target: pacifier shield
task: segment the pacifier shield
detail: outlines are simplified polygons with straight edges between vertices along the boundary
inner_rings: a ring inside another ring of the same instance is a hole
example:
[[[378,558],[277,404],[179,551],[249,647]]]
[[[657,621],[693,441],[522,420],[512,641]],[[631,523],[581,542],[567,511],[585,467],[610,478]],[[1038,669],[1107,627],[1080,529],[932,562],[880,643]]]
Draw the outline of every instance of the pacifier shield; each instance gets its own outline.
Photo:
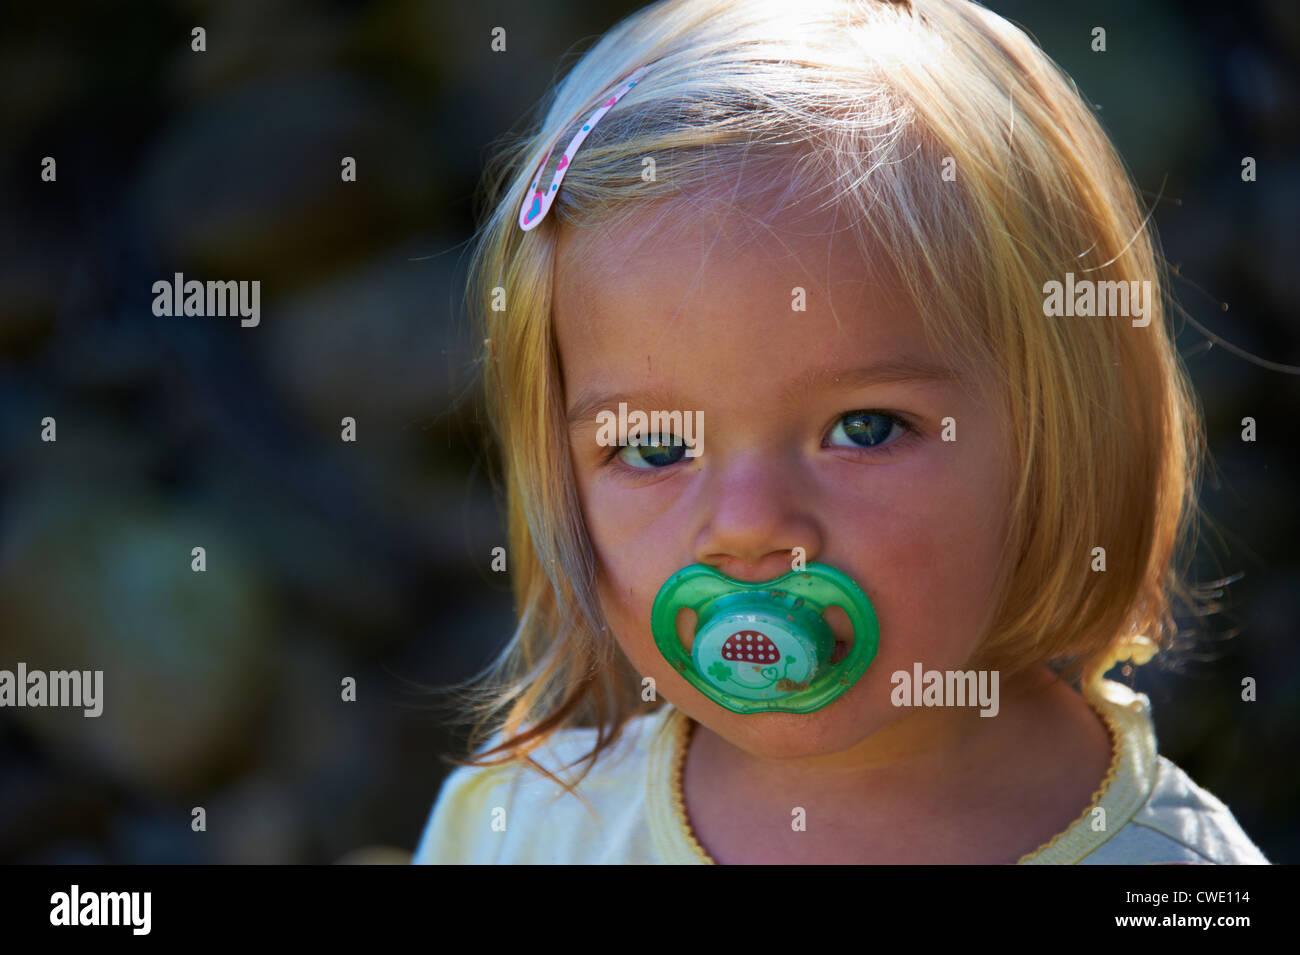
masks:
[[[672,575],[659,591],[652,610],[652,629],[659,652],[695,687],[718,704],[734,712],[810,712],[826,705],[847,691],[874,659],[878,643],[878,622],[869,600],[851,578],[834,568],[815,563],[771,581],[748,583],[729,578],[707,565],[694,564]],[[845,659],[832,666],[829,661],[836,640],[822,613],[831,606],[842,606],[854,628],[854,646]],[[676,617],[683,608],[696,613],[696,628],[689,656],[676,635]]]

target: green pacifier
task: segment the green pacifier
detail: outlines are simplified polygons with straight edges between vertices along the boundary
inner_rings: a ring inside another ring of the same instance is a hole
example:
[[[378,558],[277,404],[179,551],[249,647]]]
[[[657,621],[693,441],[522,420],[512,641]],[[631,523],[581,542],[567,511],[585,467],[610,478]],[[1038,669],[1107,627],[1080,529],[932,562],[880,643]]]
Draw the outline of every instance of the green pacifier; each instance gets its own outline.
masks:
[[[752,584],[735,580],[704,564],[693,564],[673,574],[660,589],[652,608],[652,632],[659,651],[697,690],[722,707],[737,713],[780,712],[807,713],[824,707],[846,692],[862,675],[876,656],[880,632],[876,615],[866,595],[849,576],[827,565],[814,563],[776,579]],[[836,639],[823,614],[831,606],[841,607],[854,627],[853,649],[838,664],[829,663]],[[685,608],[696,612],[696,630],[689,656],[676,631],[677,614]]]

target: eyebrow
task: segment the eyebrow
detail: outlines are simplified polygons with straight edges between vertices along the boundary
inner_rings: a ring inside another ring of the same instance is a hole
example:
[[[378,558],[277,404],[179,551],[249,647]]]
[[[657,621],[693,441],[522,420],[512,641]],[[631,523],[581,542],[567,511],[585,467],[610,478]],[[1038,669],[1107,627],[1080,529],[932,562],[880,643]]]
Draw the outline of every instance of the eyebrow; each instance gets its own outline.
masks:
[[[785,401],[793,402],[812,391],[822,390],[831,385],[846,387],[908,382],[959,382],[963,379],[958,372],[945,366],[913,358],[899,357],[857,367],[837,369],[815,369],[796,378],[786,389],[783,396]],[[615,410],[620,401],[628,402],[629,408],[671,410],[686,410],[672,408],[671,403],[663,400],[665,396],[654,393],[637,394],[638,403],[633,405],[625,392],[609,392],[588,398],[584,392],[567,415],[567,424],[570,430],[587,423],[594,424],[596,414],[603,410]]]
[[[853,386],[914,381],[958,382],[962,379],[956,370],[932,362],[906,357],[884,360],[860,367],[811,371],[793,381],[786,395],[787,400],[814,389],[824,388],[832,384],[839,384]]]

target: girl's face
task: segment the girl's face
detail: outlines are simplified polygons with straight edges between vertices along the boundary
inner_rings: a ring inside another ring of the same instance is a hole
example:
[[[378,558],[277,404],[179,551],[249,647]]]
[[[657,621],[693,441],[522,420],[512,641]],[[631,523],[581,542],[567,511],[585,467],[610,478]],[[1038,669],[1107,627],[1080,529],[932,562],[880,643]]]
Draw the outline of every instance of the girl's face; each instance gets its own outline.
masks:
[[[597,567],[598,593],[615,638],[642,677],[654,677],[659,694],[738,748],[763,759],[841,754],[912,712],[890,703],[891,674],[899,670],[960,669],[977,647],[1001,559],[1009,488],[1009,434],[988,382],[959,377],[927,346],[918,317],[876,281],[848,232],[833,237],[831,215],[758,225],[735,212],[712,215],[693,206],[689,214],[648,218],[610,237],[566,228],[559,239],[554,307],[573,469]],[[763,581],[790,572],[795,548],[852,576],[873,602],[881,626],[878,656],[862,678],[837,701],[811,714],[735,714],[714,704],[688,684],[657,651],[650,628],[651,606],[660,587],[674,571],[698,561],[742,581]],[[701,454],[689,458],[667,449],[600,446],[597,411],[617,412],[620,401],[631,411],[702,413]],[[946,417],[955,424],[955,440],[942,440]]]

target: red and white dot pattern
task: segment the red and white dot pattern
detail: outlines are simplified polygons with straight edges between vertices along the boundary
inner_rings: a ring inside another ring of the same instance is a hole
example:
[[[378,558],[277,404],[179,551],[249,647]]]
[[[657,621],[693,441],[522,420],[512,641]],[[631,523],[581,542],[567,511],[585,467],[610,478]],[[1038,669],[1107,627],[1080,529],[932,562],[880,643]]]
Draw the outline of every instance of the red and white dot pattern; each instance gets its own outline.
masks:
[[[726,639],[721,649],[721,655],[724,660],[736,662],[751,662],[757,664],[772,664],[778,662],[780,654],[774,643],[762,632],[751,630],[744,630],[733,634]]]

